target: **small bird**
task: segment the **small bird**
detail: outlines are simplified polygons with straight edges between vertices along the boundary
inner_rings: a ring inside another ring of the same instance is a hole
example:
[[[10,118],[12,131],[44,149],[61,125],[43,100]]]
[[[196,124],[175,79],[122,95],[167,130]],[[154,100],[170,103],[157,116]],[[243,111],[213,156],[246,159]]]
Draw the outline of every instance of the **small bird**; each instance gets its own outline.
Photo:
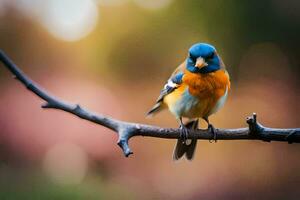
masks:
[[[174,150],[173,157],[174,161],[180,159],[184,154],[188,160],[192,160],[197,143],[197,139],[188,139],[188,129],[197,129],[199,118],[203,119],[208,123],[208,128],[213,135],[214,142],[217,138],[214,126],[209,121],[209,116],[217,112],[224,104],[227,98],[230,87],[230,80],[229,75],[221,58],[218,54],[216,50],[212,45],[204,43],[196,43],[189,49],[187,59],[174,71],[161,91],[156,103],[153,107],[147,114],[149,117],[166,108],[176,117],[180,124],[180,139],[178,139]],[[193,121],[191,121],[185,125],[182,119],[183,117]]]

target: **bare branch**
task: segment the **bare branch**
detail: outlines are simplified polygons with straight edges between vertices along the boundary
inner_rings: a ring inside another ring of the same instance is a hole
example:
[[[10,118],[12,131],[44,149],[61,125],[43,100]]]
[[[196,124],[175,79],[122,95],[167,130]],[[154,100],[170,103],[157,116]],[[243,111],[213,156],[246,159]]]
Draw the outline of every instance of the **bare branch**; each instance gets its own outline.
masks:
[[[180,129],[165,128],[122,121],[100,114],[97,114],[89,111],[76,104],[67,103],[50,94],[35,83],[28,77],[0,50],[0,59],[6,68],[7,67],[14,76],[17,79],[31,91],[45,101],[41,108],[48,109],[56,109],[65,111],[84,119],[108,128],[116,132],[119,137],[118,144],[123,151],[125,156],[128,157],[132,152],[129,147],[128,142],[131,137],[136,136],[145,136],[163,138],[172,139],[176,139],[180,138]],[[269,142],[272,141],[282,141],[290,143],[300,143],[300,128],[288,129],[280,129],[264,127],[264,126],[257,122],[257,118],[256,113],[246,119],[249,127],[245,128],[231,129],[216,129],[218,140],[260,140]],[[212,134],[207,130],[199,129],[195,131],[190,130],[189,138],[208,140],[212,139]]]

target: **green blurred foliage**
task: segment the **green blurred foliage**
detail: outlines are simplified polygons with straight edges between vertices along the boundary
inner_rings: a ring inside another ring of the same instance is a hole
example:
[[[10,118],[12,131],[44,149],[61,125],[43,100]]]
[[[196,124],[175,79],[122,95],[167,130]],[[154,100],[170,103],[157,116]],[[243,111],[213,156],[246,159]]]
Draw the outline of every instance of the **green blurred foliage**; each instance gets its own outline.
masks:
[[[137,198],[134,193],[127,191],[117,184],[104,182],[99,176],[87,177],[82,183],[74,185],[60,185],[52,182],[40,172],[36,169],[31,169],[27,170],[21,169],[13,169],[1,166],[0,185],[0,199],[7,200],[15,200],[19,199],[28,200],[58,200],[65,199],[80,200],[84,199],[95,200],[110,199],[114,200],[123,199],[135,199]]]

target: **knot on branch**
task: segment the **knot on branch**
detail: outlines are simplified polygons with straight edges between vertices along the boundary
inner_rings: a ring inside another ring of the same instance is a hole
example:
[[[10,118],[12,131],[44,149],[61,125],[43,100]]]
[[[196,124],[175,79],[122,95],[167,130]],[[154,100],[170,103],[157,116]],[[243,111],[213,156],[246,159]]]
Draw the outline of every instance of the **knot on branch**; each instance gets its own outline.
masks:
[[[76,104],[74,110],[72,111],[76,112],[80,112],[82,109],[80,105],[78,104]]]
[[[246,120],[249,126],[249,132],[250,130],[249,134],[255,136],[259,135],[262,131],[263,130],[263,126],[259,123],[257,121],[257,114],[255,113],[253,113],[252,116],[246,118]]]
[[[122,150],[125,156],[127,157],[132,154],[133,154],[133,153],[130,148],[128,144],[128,141],[133,134],[132,135],[132,131],[130,131],[128,127],[124,128],[123,128],[118,131],[119,137],[117,145],[118,143],[118,145]]]
[[[55,106],[51,103],[47,102],[41,105],[41,107],[45,109],[50,108],[54,108]]]

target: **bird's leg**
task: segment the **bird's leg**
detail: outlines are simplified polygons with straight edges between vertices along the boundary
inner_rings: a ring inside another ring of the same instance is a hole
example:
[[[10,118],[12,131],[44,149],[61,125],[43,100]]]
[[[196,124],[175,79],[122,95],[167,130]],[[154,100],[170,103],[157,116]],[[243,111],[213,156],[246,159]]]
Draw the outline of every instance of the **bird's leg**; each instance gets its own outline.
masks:
[[[188,139],[188,128],[183,124],[182,119],[181,117],[179,118],[180,122],[180,128],[179,126],[180,132],[180,137],[184,144],[185,144],[187,139]]]
[[[212,124],[210,124],[208,117],[207,117],[203,119],[207,122],[208,126],[208,130],[212,133],[213,137],[213,138],[208,141],[210,142],[211,144],[213,140],[216,144],[217,140],[217,134],[216,130]]]
[[[216,130],[212,124],[209,124],[208,126],[208,130],[209,128],[210,130],[213,135],[213,140],[216,144],[217,140],[217,134]],[[212,143],[211,139],[210,142]]]
[[[196,119],[196,120],[193,125],[194,125],[192,128],[193,130],[197,130],[198,129],[199,119]]]

